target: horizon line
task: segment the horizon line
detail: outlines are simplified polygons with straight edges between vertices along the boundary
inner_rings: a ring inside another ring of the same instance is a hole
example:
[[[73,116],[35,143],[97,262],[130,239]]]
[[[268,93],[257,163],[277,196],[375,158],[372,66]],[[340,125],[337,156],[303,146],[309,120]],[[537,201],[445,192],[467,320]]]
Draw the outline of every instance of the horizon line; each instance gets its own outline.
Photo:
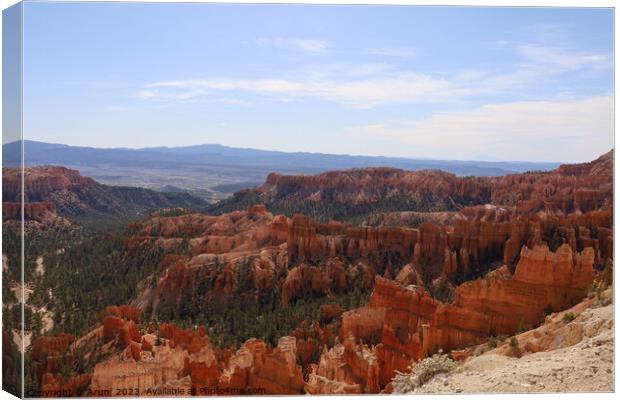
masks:
[[[101,150],[113,150],[156,151],[156,149],[172,149],[193,147],[206,146],[219,146],[232,149],[241,150],[248,150],[288,154],[304,154],[330,156],[379,158],[403,160],[430,161],[444,161],[455,162],[478,163],[518,163],[541,164],[555,164],[560,165],[570,163],[577,164],[583,162],[575,161],[570,162],[560,161],[541,161],[519,160],[499,160],[465,159],[431,158],[426,157],[414,156],[408,157],[360,154],[338,153],[329,153],[306,151],[289,151],[266,149],[247,147],[238,147],[226,145],[219,143],[202,143],[186,145],[170,146],[165,145],[145,147],[129,147],[125,146],[105,147],[97,147],[93,146],[46,142],[38,140],[26,139],[3,143],[3,147],[20,142],[32,142],[53,145],[81,148],[85,148]],[[610,151],[615,149],[611,147]],[[600,155],[606,154],[607,152]]]

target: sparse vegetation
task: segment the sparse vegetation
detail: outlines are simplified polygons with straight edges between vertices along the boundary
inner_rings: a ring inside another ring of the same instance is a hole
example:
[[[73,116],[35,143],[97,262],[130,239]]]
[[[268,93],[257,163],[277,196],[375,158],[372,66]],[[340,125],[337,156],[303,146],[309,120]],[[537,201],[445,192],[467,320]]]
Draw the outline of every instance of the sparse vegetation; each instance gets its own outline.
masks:
[[[409,368],[410,372],[406,373],[398,372],[392,381],[394,393],[408,393],[413,391],[414,389],[423,385],[438,374],[450,372],[456,368],[456,362],[452,360],[449,356],[440,350],[438,353],[424,359],[417,363],[412,364]]]
[[[556,224],[552,224],[547,227],[543,230],[542,240],[547,243],[550,250],[555,252],[560,246],[566,242],[566,238],[562,236],[562,234],[558,228]]]
[[[564,314],[562,318],[563,322],[568,323],[574,320],[576,317],[572,312],[568,312]]]
[[[441,278],[439,281],[432,285],[427,289],[431,295],[436,299],[444,303],[450,303],[453,298],[453,289],[449,282],[447,278]]]
[[[507,355],[519,358],[522,356],[522,352],[520,346],[519,348],[519,343],[516,337],[514,336],[510,338],[509,345],[510,347]]]
[[[511,337],[511,338],[509,343],[511,348],[518,348],[519,346],[519,344],[517,338],[515,336]]]

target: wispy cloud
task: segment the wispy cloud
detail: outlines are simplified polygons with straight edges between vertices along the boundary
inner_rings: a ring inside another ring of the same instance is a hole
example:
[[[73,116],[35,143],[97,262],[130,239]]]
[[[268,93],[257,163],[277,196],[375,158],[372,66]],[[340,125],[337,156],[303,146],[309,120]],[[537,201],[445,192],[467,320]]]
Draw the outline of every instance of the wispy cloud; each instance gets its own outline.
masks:
[[[322,40],[315,39],[301,38],[267,37],[256,39],[256,43],[261,46],[269,46],[279,48],[290,48],[309,53],[322,53],[326,51],[329,46],[328,43]]]
[[[418,56],[419,52],[415,49],[410,47],[383,47],[379,48],[374,48],[363,51],[364,54],[381,56],[388,57],[413,57]]]
[[[148,83],[135,93],[136,97],[144,100],[179,101],[202,97],[214,99],[221,98],[242,98],[247,95],[263,97],[267,101],[299,101],[310,98],[339,103],[352,108],[371,108],[376,106],[400,103],[437,103],[452,104],[475,100],[482,100],[484,96],[511,94],[513,98],[540,84],[543,80],[568,71],[604,68],[611,63],[611,55],[579,52],[560,47],[546,47],[535,44],[512,44],[507,45],[519,58],[514,67],[503,72],[464,68],[447,74],[432,74],[400,69],[394,64],[383,63],[342,65],[338,64],[319,64],[283,73],[281,78],[268,77],[252,79],[241,79],[233,77],[162,81]],[[306,49],[325,48],[321,45],[305,43],[307,39],[271,39],[269,43],[296,43],[301,46],[297,41],[303,41]]]
[[[315,98],[342,103],[348,106],[358,108],[367,108],[382,104],[402,102],[419,102],[439,101],[455,94],[455,89],[450,82],[420,74],[407,73],[388,77],[341,80],[319,79],[310,80],[302,79],[273,79],[239,80],[229,79],[170,81],[154,82],[147,85],[145,89],[138,92],[137,96],[144,99],[182,99],[198,96],[215,91],[220,92],[244,92],[273,97],[274,96],[289,98]]]
[[[458,153],[462,159],[474,158],[479,154],[492,154],[498,158],[508,160],[526,159],[531,160],[548,160],[548,145],[553,145],[559,161],[564,157],[573,159],[577,153],[585,160],[594,158],[613,146],[613,96],[597,96],[588,98],[557,101],[535,101],[485,105],[467,111],[451,112],[441,112],[420,120],[383,122],[348,128],[349,135],[362,135],[386,139],[401,143],[404,148],[409,148],[416,153],[431,157],[454,157]]]
[[[200,97],[203,97],[209,94],[209,92],[198,87],[190,88],[180,88],[181,90],[158,90],[156,86],[147,85],[150,89],[140,90],[134,94],[137,98],[146,100],[150,99],[171,100],[171,101],[178,100],[188,100]]]
[[[585,67],[611,67],[611,55],[599,53],[584,53],[558,47],[551,47],[532,44],[521,44],[516,47],[517,52],[526,60],[541,65],[548,65],[564,69],[577,69]]]

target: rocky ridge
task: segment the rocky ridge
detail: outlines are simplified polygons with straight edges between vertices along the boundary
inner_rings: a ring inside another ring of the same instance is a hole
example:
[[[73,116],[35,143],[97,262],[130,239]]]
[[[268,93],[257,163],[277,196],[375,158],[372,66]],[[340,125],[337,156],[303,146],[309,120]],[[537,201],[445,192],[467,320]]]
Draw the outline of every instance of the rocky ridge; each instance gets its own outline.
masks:
[[[23,171],[19,168],[3,168],[3,219],[20,218],[19,208],[22,190],[22,175],[26,219],[52,218],[57,214],[70,219],[82,220],[82,219],[131,217],[144,216],[153,210],[174,207],[198,208],[204,207],[206,203],[185,193],[173,193],[157,192],[149,189],[103,185],[88,177],[81,176],[78,171],[58,166],[26,167]]]

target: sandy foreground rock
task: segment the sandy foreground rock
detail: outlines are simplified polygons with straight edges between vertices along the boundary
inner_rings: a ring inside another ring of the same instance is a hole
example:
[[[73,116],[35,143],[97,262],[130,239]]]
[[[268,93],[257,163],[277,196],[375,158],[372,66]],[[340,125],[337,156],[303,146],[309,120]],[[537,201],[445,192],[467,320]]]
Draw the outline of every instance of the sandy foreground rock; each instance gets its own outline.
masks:
[[[614,390],[613,371],[613,305],[598,306],[594,303],[592,308],[588,308],[561,329],[557,329],[547,333],[555,344],[553,350],[536,352],[517,358],[503,355],[501,349],[470,358],[462,364],[452,373],[438,375],[421,387],[416,389],[413,393],[512,393],[535,392],[610,392]],[[557,323],[557,318],[563,317],[560,312],[555,321],[551,320],[536,330],[535,336],[542,335],[547,325]],[[523,339],[533,335],[531,331],[524,334]]]

